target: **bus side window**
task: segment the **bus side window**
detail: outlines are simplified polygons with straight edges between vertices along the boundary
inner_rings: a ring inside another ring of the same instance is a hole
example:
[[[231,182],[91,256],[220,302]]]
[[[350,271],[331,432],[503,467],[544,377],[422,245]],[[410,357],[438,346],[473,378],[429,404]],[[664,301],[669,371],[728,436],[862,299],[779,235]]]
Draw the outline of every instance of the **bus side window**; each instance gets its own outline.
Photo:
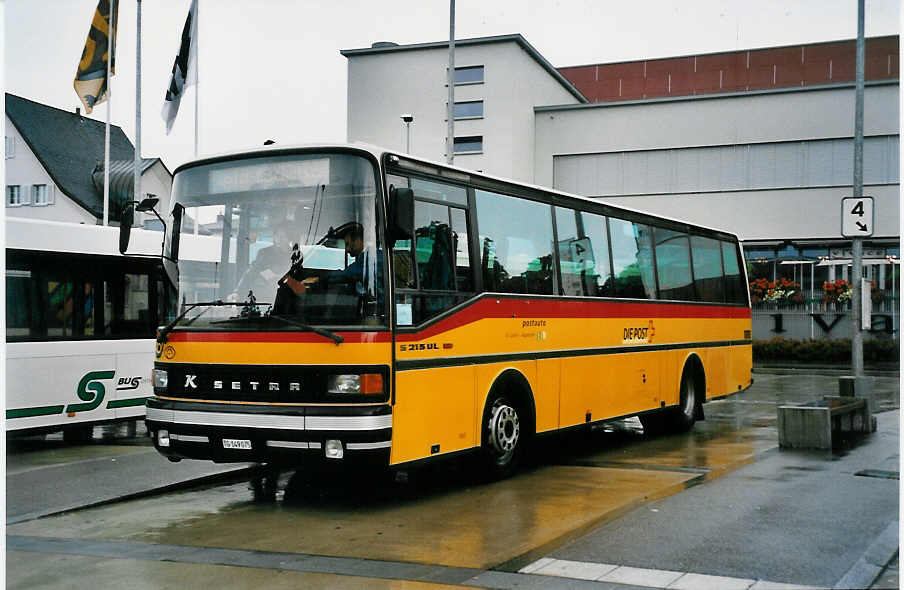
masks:
[[[660,299],[672,300],[696,300],[691,267],[690,243],[686,233],[655,227],[653,233],[655,246],[656,266]]]
[[[456,288],[459,291],[470,292],[474,291],[473,282],[473,275],[470,264],[469,243],[469,235],[465,210],[452,208],[450,211],[452,229],[456,237],[455,264],[455,274]]]
[[[606,227],[606,217],[599,215],[580,211],[581,229],[582,234],[589,241],[592,254],[589,260],[585,258],[585,271],[584,276],[585,294],[592,296],[614,297],[614,287],[610,270],[609,249]]]
[[[152,337],[155,328],[150,301],[150,285],[149,276],[146,272],[138,273],[124,273],[113,269],[104,282],[104,334],[108,335],[141,338]]]
[[[724,301],[724,293],[722,263],[719,241],[701,236],[691,236],[691,242],[695,287],[701,301],[720,303]]]
[[[616,296],[622,298],[655,299],[657,294],[654,275],[649,226],[609,217],[613,274],[615,278]]]
[[[5,285],[6,291],[6,338],[11,341],[32,338],[38,336],[40,331],[36,320],[35,313],[38,308],[38,295],[35,282],[30,269],[22,268],[27,265],[16,265],[20,268],[7,268]]]
[[[394,279],[396,288],[404,291],[417,289],[417,293],[399,292],[396,299],[398,325],[417,324],[446,310],[465,300],[473,289],[472,271],[470,265],[467,219],[467,190],[460,186],[412,178],[409,183],[416,197],[413,240],[397,241],[393,248]],[[402,186],[409,181],[401,177],[392,177],[394,186]]]
[[[394,286],[398,289],[415,288],[414,267],[412,263],[412,240],[396,240],[392,247],[391,255],[392,259],[393,276]],[[386,178],[387,186],[399,188],[405,188],[409,187],[409,179],[405,177],[387,174]]]
[[[738,247],[736,243],[725,242],[721,242],[722,255],[724,271],[726,282],[726,300],[728,303],[747,304],[747,289],[743,283],[738,260]]]
[[[508,293],[553,294],[553,240],[551,207],[543,203],[476,190],[478,224],[480,232],[481,266],[485,290]]]
[[[75,303],[73,282],[64,277],[52,276],[44,283],[45,289],[43,299],[48,302],[45,311],[45,320],[47,328],[47,337],[52,338],[59,338],[73,335]]]
[[[439,290],[450,291],[455,289],[454,260],[457,238],[450,227],[449,208],[438,204],[416,201],[415,210],[415,247],[419,286],[423,290]]]
[[[562,293],[567,296],[581,296],[586,295],[584,277],[586,273],[585,262],[588,256],[592,263],[593,253],[588,240],[580,240],[574,210],[555,207],[555,213],[558,248],[559,266],[561,277]]]

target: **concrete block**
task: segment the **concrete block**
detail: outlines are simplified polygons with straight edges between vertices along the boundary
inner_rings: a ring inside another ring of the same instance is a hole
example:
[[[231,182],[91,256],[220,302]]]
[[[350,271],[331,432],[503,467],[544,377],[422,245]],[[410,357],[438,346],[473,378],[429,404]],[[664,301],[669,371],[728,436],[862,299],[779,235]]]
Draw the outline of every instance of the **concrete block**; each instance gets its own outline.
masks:
[[[785,448],[800,448],[831,449],[833,432],[859,432],[868,433],[874,431],[874,418],[869,411],[867,400],[858,397],[826,396],[823,400],[797,406],[778,406],[778,417],[779,446]]]
[[[827,408],[812,406],[779,406],[778,411],[778,422],[779,444],[781,448],[801,448],[832,449],[831,417]]]

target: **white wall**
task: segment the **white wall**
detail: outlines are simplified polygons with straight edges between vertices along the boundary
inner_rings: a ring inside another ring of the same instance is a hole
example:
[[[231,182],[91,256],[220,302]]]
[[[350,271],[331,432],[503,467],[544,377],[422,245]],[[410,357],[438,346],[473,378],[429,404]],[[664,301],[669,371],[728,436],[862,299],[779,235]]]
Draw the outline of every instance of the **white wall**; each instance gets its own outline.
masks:
[[[555,159],[574,155],[690,147],[734,145],[853,137],[854,89],[840,88],[682,100],[608,104],[586,108],[541,109],[536,114],[536,183],[549,186],[560,184],[553,174]],[[850,184],[843,186],[629,196],[607,195],[603,199],[621,205],[738,232],[743,239],[840,238],[840,199],[851,192]],[[866,87],[864,130],[866,136],[899,134],[899,88],[898,84]],[[865,193],[876,197],[876,236],[899,236],[900,183],[865,186]],[[598,171],[587,169],[566,184],[581,186],[589,196],[605,194],[592,190]]]
[[[15,207],[5,206],[7,216],[91,224],[96,222],[94,216],[69,198],[55,185],[47,172],[25,142],[21,135],[8,117],[5,117],[5,136],[15,138],[15,152],[13,157],[6,160],[6,185],[19,185],[23,198],[30,194],[32,184],[46,184],[49,190],[53,190],[54,200],[53,204],[44,206],[25,205]],[[6,202],[6,190],[4,186],[4,205]]]
[[[485,83],[455,86],[455,101],[484,100],[484,119],[455,121],[455,136],[483,135],[484,140],[483,154],[455,156],[455,165],[528,182],[533,182],[533,106],[539,104],[576,104],[577,99],[514,41],[456,47],[456,67],[483,65],[485,69]],[[395,149],[405,150],[405,127],[400,118],[403,113],[415,115],[411,128],[411,153],[433,160],[444,161],[445,155],[448,50],[443,48],[395,50],[373,54],[348,56],[348,141],[361,141]]]

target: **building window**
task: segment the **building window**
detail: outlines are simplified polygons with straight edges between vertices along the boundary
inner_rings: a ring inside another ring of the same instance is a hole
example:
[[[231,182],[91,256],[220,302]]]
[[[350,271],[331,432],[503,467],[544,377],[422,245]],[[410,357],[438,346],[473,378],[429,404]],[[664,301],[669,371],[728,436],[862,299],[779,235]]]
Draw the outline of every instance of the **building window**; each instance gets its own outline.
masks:
[[[456,120],[460,119],[481,118],[484,116],[484,104],[482,100],[477,101],[455,102],[453,109],[453,116]]]
[[[469,153],[481,153],[483,150],[483,136],[468,136],[466,137],[456,137],[454,140],[454,153],[458,154]]]
[[[20,187],[19,185],[7,185],[6,189],[7,199],[7,206],[19,206],[24,204],[22,201]]]
[[[8,159],[15,157],[15,137],[5,136],[5,158]]]
[[[52,190],[45,184],[41,184],[39,185],[32,185],[31,192],[31,203],[36,206],[45,206],[53,203]]]
[[[454,71],[454,85],[479,84],[484,83],[484,66],[457,67]]]

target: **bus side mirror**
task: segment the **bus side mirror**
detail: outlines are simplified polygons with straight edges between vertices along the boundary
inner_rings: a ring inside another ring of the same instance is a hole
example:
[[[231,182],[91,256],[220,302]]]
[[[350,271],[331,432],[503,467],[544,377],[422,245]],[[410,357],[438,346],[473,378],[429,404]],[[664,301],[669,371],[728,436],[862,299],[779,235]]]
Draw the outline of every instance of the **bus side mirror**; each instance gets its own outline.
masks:
[[[179,249],[181,234],[182,222],[185,209],[182,205],[177,203],[172,210],[173,223],[171,245],[170,258],[174,260],[179,260]]]
[[[412,189],[406,187],[402,188],[390,187],[390,219],[388,236],[391,244],[398,240],[410,239],[414,221],[414,194]]]
[[[134,217],[134,203],[130,201],[123,206],[120,217],[119,236],[119,250],[121,254],[126,254],[130,239],[130,234]]]

